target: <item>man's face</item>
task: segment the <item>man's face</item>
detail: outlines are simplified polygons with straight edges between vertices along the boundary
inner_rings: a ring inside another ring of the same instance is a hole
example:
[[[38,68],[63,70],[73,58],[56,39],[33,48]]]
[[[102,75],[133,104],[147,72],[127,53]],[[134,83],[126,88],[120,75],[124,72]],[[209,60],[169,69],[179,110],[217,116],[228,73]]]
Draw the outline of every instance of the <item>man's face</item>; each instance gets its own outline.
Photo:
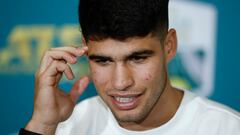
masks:
[[[89,49],[88,53],[91,73],[93,81],[98,92],[101,97],[111,110],[118,121],[123,122],[136,122],[144,120],[155,106],[165,86],[167,80],[166,67],[166,62],[164,53],[163,48],[159,39],[155,37],[147,36],[143,38],[132,38],[125,41],[120,41],[112,39],[106,39],[102,41],[89,41],[88,44]]]

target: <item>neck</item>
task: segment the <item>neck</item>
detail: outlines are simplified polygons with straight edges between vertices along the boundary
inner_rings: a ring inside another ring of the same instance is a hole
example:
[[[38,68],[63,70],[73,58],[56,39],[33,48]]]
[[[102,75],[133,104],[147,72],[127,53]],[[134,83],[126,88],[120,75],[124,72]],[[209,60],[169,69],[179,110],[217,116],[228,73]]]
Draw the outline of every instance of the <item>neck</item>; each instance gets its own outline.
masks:
[[[180,104],[183,96],[183,92],[171,86],[169,80],[168,80],[165,88],[159,99],[152,110],[146,118],[142,122],[138,123],[120,123],[120,125],[124,128],[131,130],[140,131],[152,129],[160,126],[166,123],[174,116],[177,111]]]

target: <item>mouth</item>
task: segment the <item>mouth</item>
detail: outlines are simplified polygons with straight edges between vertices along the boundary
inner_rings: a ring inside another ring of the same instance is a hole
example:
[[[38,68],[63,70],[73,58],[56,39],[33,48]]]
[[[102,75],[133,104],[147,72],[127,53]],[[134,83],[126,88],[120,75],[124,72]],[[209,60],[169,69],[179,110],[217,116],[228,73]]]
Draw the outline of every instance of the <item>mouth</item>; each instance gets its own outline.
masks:
[[[120,110],[131,110],[135,108],[139,105],[141,96],[143,94],[138,94],[132,95],[134,94],[128,95],[121,95],[115,94],[117,95],[111,95],[112,102],[115,107]]]

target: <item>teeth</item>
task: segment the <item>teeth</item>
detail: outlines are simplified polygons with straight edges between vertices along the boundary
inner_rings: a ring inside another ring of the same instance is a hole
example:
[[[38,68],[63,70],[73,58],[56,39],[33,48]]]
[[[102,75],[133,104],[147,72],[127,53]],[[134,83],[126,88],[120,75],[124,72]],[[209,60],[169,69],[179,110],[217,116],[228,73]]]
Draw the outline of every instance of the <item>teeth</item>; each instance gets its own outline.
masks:
[[[115,99],[119,102],[125,103],[133,101],[134,98],[130,97],[125,97],[127,98],[123,97],[115,97]]]

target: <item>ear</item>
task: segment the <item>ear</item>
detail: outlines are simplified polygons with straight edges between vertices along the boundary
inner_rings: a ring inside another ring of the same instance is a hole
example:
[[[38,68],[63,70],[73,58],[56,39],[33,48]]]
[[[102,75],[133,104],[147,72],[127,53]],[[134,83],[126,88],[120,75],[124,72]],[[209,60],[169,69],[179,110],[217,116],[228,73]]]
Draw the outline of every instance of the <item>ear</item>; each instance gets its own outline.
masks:
[[[164,42],[164,49],[165,57],[167,62],[171,61],[171,59],[175,56],[177,49],[177,38],[176,31],[175,29],[171,29],[169,30]]]
[[[85,46],[87,46],[86,39],[85,40],[84,36],[82,36],[82,44],[83,48]]]
[[[82,47],[85,48],[86,48],[86,50],[85,55],[88,56],[88,48],[87,43],[83,35],[82,38]]]

